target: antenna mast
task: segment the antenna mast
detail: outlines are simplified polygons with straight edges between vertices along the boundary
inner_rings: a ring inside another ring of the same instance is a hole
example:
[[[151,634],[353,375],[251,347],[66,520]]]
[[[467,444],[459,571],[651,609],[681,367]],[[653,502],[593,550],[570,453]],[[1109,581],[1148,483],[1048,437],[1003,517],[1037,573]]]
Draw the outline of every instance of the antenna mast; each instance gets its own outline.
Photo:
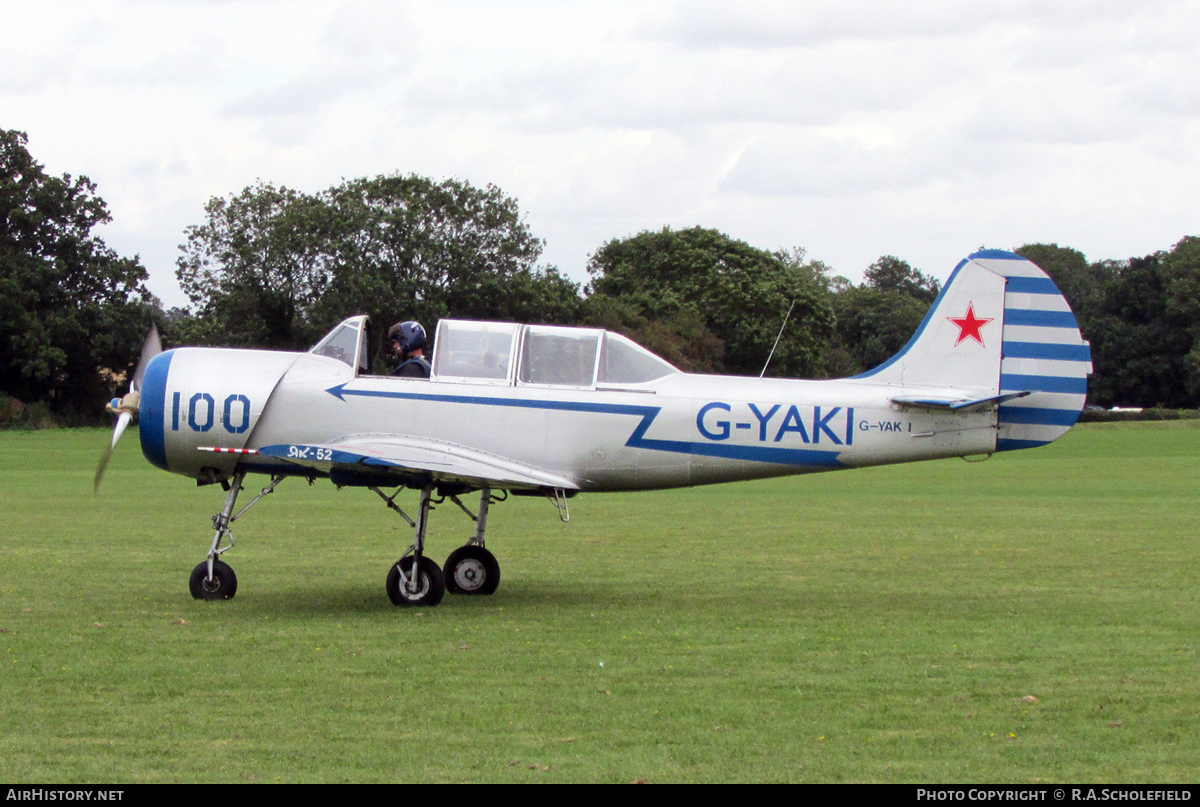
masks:
[[[764,376],[767,369],[783,333],[785,327],[789,319],[795,304],[794,298],[788,311],[781,325],[775,341],[764,365],[763,369],[760,373],[760,379]]]

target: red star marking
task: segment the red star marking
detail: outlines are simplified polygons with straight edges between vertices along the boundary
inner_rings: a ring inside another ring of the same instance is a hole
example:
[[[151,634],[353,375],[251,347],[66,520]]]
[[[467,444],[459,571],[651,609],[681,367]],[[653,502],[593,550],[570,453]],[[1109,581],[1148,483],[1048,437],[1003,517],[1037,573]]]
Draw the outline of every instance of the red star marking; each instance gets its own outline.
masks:
[[[947,319],[956,325],[960,330],[955,346],[968,339],[972,339],[982,346],[985,346],[981,334],[981,330],[984,326],[993,321],[993,318],[980,318],[976,316],[973,307],[973,303],[969,303],[965,317],[948,317]]]

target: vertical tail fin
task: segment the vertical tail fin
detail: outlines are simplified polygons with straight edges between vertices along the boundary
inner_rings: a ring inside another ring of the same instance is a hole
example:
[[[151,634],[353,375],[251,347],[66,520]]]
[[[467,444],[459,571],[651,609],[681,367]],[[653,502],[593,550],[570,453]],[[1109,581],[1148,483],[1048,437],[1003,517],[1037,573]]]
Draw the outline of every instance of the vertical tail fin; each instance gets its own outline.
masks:
[[[976,401],[1025,393],[999,404],[996,450],[1008,450],[1043,445],[1060,437],[1076,422],[1085,402],[1091,363],[1090,349],[1067,302],[1053,281],[1038,266],[1014,253],[989,249],[972,255],[959,264],[909,343],[891,360],[858,378],[904,387],[907,392]]]

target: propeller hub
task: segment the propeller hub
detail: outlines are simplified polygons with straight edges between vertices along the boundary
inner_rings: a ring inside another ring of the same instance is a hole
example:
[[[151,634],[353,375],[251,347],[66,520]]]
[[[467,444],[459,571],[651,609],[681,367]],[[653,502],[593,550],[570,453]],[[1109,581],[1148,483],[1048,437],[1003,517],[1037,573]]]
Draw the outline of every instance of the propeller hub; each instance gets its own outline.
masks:
[[[138,413],[140,408],[140,393],[136,391],[131,391],[119,399],[115,398],[110,401],[105,407],[106,411],[112,414],[119,415],[123,413],[127,413],[135,417]]]

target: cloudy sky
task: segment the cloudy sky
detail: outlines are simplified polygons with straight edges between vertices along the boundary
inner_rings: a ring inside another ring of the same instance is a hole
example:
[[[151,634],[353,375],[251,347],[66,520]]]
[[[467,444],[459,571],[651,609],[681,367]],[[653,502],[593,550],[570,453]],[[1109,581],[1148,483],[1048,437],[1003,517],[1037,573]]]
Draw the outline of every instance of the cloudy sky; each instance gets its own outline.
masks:
[[[235,193],[259,179],[313,193],[348,178],[400,172],[494,184],[518,200],[534,233],[546,242],[544,260],[582,282],[588,256],[607,240],[661,227],[707,226],[766,249],[801,247],[855,281],[878,256],[891,253],[944,280],[962,256],[981,246],[1010,248],[1036,240],[1074,246],[1092,259],[1123,258],[1167,248],[1200,228],[1200,0],[992,0],[988,3],[882,0],[595,1],[175,0],[43,0],[7,6],[0,34],[0,128],[26,130],[32,154],[52,173],[90,176],[115,218],[100,234],[122,255],[139,254],[151,274],[151,288],[168,306],[186,303],[174,280],[174,263],[186,226],[201,223],[206,199]]]

